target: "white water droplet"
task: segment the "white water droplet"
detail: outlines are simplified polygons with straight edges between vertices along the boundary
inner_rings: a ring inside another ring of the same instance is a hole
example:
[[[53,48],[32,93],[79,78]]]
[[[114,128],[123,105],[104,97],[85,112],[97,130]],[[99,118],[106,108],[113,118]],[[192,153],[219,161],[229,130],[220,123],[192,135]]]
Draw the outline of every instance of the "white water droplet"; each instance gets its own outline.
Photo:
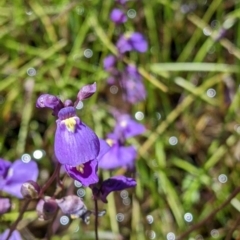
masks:
[[[213,33],[212,32],[211,29],[210,29],[206,27],[203,29],[203,31],[204,35],[209,36]]]
[[[130,198],[126,198],[122,200],[122,201],[125,206],[127,206],[131,204],[131,199]]]
[[[81,188],[80,187],[77,191],[77,195],[80,197],[84,197],[86,192],[85,193],[85,189]]]
[[[135,113],[135,118],[140,121],[144,119],[144,113],[140,111],[139,111]]]
[[[129,9],[127,12],[127,16],[132,19],[136,17],[137,13],[136,14],[136,10],[132,9]]]
[[[167,239],[168,240],[175,240],[175,234],[171,232],[169,232],[166,237]]]
[[[33,153],[33,157],[38,160],[39,160],[45,155],[45,151],[41,150],[35,150]]]
[[[80,100],[76,106],[76,109],[82,109],[84,107],[84,103],[81,101]]]
[[[84,56],[87,58],[91,58],[93,55],[93,51],[90,49],[86,49],[84,52]]]
[[[68,224],[70,220],[68,216],[62,216],[60,219],[60,223],[63,225],[67,225]]]
[[[76,180],[74,182],[75,187],[79,188],[82,187],[82,183]]]
[[[206,93],[208,97],[212,98],[216,96],[216,90],[212,88],[208,89]]]
[[[146,218],[148,223],[151,224],[154,222],[154,219],[152,215],[147,215]]]
[[[27,154],[23,154],[21,158],[22,162],[27,163],[29,163],[31,160],[31,156],[30,155],[26,153]]]
[[[220,174],[218,177],[219,182],[224,183],[226,183],[228,181],[228,177],[224,174]]]
[[[184,220],[187,222],[192,222],[193,220],[193,215],[190,213],[185,213],[184,216]]]
[[[128,198],[128,191],[126,190],[122,190],[120,193],[121,198],[124,199]]]
[[[177,145],[178,141],[177,137],[173,136],[169,138],[169,144],[172,145]]]
[[[36,69],[32,67],[27,69],[27,74],[30,76],[35,76],[36,74]]]
[[[219,236],[219,231],[217,229],[213,229],[213,231],[212,229],[210,233],[213,238],[218,238]]]
[[[116,220],[119,222],[122,222],[124,219],[124,214],[120,213],[119,212],[116,216]]]
[[[113,94],[117,94],[118,92],[118,87],[116,85],[112,85],[110,88],[110,92]]]

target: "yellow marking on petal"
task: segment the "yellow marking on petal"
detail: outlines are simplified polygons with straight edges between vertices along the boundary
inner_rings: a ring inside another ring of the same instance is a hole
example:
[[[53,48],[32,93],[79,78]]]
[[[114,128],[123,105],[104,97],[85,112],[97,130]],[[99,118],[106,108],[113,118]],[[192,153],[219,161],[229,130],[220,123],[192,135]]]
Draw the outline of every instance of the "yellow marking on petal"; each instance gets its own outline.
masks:
[[[65,125],[68,131],[73,132],[75,132],[76,125],[76,121],[74,117],[69,118],[61,121],[65,124]]]
[[[82,164],[76,167],[77,171],[78,171],[83,174],[84,172],[84,165]]]
[[[113,146],[114,142],[112,139],[106,139],[107,144],[111,147]]]

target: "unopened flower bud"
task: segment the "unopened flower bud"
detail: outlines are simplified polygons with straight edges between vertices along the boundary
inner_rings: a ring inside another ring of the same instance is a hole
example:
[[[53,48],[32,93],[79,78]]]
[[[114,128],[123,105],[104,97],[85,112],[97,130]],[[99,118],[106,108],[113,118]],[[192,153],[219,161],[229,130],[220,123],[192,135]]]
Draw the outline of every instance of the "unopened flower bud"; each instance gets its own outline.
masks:
[[[0,215],[5,213],[9,211],[11,207],[11,204],[10,199],[6,198],[0,198]]]
[[[31,180],[28,181],[22,184],[21,189],[21,193],[24,198],[30,199],[34,199],[38,198],[40,190],[40,189],[39,185],[35,182]]]
[[[79,101],[81,101],[90,97],[96,92],[96,82],[95,82],[92,84],[86,85],[82,87],[78,93],[77,97]]]
[[[44,200],[42,198],[39,202],[36,209],[38,213],[39,219],[40,220],[48,220],[52,218],[56,212],[58,208],[58,206],[55,200],[50,197],[45,197]]]
[[[71,216],[71,218],[78,218],[83,216],[87,211],[87,209],[85,205],[81,199],[81,198],[75,195],[70,195],[60,199],[56,199],[56,201],[59,207],[62,211],[63,213]]]

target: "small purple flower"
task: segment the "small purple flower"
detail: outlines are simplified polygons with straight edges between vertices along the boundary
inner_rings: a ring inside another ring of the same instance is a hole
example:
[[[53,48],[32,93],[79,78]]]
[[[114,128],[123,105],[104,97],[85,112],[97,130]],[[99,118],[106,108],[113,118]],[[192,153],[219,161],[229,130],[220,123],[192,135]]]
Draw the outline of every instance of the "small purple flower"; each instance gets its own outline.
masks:
[[[142,81],[142,78],[137,69],[134,65],[127,65],[123,73],[122,74],[121,81],[121,85],[123,89],[123,96],[126,101],[131,103],[133,104],[141,101],[145,99],[146,97],[146,92],[145,87]]]
[[[133,33],[122,35],[119,39],[116,44],[118,51],[122,54],[129,51],[133,51],[142,52],[140,53],[146,52],[148,48],[148,44],[146,40],[142,34],[137,32],[133,32]]]
[[[127,139],[141,134],[145,132],[146,129],[145,129],[144,125],[141,124],[132,119],[130,115],[126,114],[121,114],[117,116],[117,123],[114,129],[114,134],[117,136],[122,137],[125,139]]]
[[[20,231],[14,230],[11,235],[9,239],[10,240],[22,240],[21,236],[19,232]],[[8,236],[10,229],[6,229],[1,235],[0,233],[0,240],[6,240]]]
[[[7,212],[11,209],[11,203],[10,199],[6,198],[0,198],[0,215],[1,215]]]
[[[38,175],[39,171],[36,162],[32,161],[25,163],[20,160],[16,160],[16,161],[12,163],[8,161],[1,159],[0,160],[0,190],[12,195],[18,198],[23,198],[22,194],[21,193],[21,187],[23,183],[30,180],[35,181],[37,180]]]
[[[75,108],[73,106],[77,105],[79,101],[81,101],[90,97],[95,93],[96,89],[96,83],[91,84],[83,86],[78,93],[77,99],[73,105],[72,101],[67,99],[63,104],[61,100],[54,96],[47,94],[43,94],[38,98],[36,106],[40,108],[47,107],[53,109],[53,114],[58,117],[57,122],[56,120],[57,127],[55,135],[54,149],[57,160],[62,164],[67,165],[74,167],[95,159],[98,155],[100,146],[99,140],[95,133],[85,124],[77,117]]]
[[[75,167],[79,165],[95,159],[98,155],[100,149],[100,145],[99,140],[95,133],[76,116],[76,111],[74,107],[66,107],[61,109],[58,114],[57,127],[55,135],[55,140],[54,144],[55,154],[59,162],[64,165],[69,165]]]
[[[128,188],[135,187],[137,183],[136,182],[133,178],[129,178],[124,176],[114,176],[116,177],[112,177],[102,182],[100,189],[100,196],[101,200],[105,203],[107,203],[107,199],[106,199],[109,193],[110,193],[113,191],[119,191]]]
[[[103,169],[113,169],[122,167],[129,168],[133,168],[137,153],[136,149],[132,146],[123,146],[122,142],[121,141],[114,139],[113,134],[112,135],[112,139],[107,139],[107,142],[110,144],[111,148],[103,157],[99,159],[99,167]]]
[[[115,56],[113,55],[108,55],[108,56],[104,58],[103,63],[104,68],[105,70],[110,72],[115,66],[116,64],[116,60],[117,60]]]
[[[65,165],[65,169],[69,176],[78,181],[81,182],[83,186],[87,187],[92,184],[97,183],[99,180],[97,173],[98,167],[98,159],[100,159],[110,148],[109,146],[104,140],[100,139],[100,151],[98,156],[96,159],[83,164],[76,167],[68,166],[70,165]]]
[[[119,24],[123,23],[127,21],[127,17],[125,13],[121,10],[116,8],[115,9],[114,8],[110,14],[110,18],[114,23]]]

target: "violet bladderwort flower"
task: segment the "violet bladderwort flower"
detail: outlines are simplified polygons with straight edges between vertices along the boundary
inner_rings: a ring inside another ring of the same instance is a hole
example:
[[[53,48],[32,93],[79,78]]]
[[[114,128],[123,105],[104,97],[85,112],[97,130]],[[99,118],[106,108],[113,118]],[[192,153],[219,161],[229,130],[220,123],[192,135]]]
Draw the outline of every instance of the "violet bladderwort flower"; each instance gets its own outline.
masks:
[[[127,65],[125,69],[121,74],[121,78],[120,83],[123,89],[123,96],[124,100],[133,104],[139,102],[146,99],[146,92],[145,87],[142,80],[142,76],[140,75],[136,66],[132,65]]]
[[[77,101],[73,104],[71,100],[67,100],[63,103],[58,97],[48,94],[44,94],[39,97],[36,104],[37,108],[43,108],[47,107],[53,110],[53,114],[58,118],[56,122],[57,126],[55,134],[54,148],[56,157],[59,162],[64,165],[69,165],[75,167],[88,162],[95,159],[98,155],[100,149],[100,145],[99,140],[96,134],[84,123],[80,119],[76,114],[75,106],[81,101],[90,97],[95,93],[96,89],[96,83],[92,83],[94,84],[87,85],[81,88],[77,95]]]
[[[0,160],[0,190],[12,195],[18,198],[23,198],[21,191],[22,184],[29,180],[36,181],[38,176],[39,171],[36,162],[32,161],[26,163],[20,160],[17,160],[12,163],[8,161],[1,159]]]
[[[141,124],[132,119],[129,115],[125,114],[121,115],[122,114],[117,114],[116,119],[117,117],[117,123],[114,129],[113,133],[108,134],[107,141],[112,148],[104,155],[100,158],[99,163],[99,167],[103,169],[113,169],[123,167],[132,169],[134,167],[134,163],[137,155],[136,149],[132,146],[125,146],[125,140],[131,137],[141,134],[145,131],[145,127]]]
[[[136,32],[131,32],[133,33],[127,33],[121,36],[117,42],[116,45],[117,48],[119,53],[122,54],[126,52],[133,51],[142,52],[140,53],[146,52],[148,48],[148,44],[144,36],[140,33]]]
[[[117,24],[121,24],[127,21],[127,17],[126,14],[120,9],[116,8],[112,10],[110,14],[110,18],[113,22]]]

